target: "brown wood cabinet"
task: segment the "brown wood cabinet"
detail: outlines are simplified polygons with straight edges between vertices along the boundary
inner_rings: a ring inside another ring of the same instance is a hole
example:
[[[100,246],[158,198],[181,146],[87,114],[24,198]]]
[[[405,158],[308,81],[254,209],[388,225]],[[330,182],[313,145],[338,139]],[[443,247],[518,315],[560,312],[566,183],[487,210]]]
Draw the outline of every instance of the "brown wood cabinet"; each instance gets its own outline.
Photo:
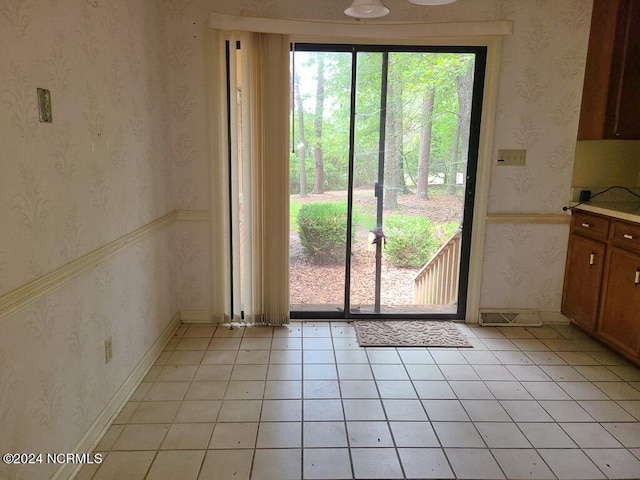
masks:
[[[583,328],[591,332],[595,331],[598,312],[600,293],[601,288],[606,245],[602,242],[594,240],[575,234],[571,240],[571,245],[568,252],[568,258],[566,272],[565,287],[563,297],[563,314],[573,320]]]
[[[608,249],[607,258],[608,271],[607,280],[603,285],[601,312],[597,333],[628,356],[638,356],[640,347],[640,254],[612,246]]]
[[[640,0],[594,0],[591,27],[585,71],[581,112],[578,133],[578,140],[620,139],[640,139],[640,34]]]
[[[572,220],[563,294],[562,313],[569,318],[578,326],[599,339],[629,359],[640,365],[640,224],[574,210]]]

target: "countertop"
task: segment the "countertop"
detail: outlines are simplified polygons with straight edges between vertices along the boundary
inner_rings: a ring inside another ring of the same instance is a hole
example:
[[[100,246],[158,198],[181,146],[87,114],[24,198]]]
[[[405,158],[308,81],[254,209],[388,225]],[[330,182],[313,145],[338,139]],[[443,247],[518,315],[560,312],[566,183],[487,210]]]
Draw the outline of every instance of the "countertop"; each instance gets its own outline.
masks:
[[[578,205],[577,202],[572,202],[572,207],[576,209],[604,215],[623,220],[640,223],[640,201],[631,202],[625,201],[593,201],[584,203]]]

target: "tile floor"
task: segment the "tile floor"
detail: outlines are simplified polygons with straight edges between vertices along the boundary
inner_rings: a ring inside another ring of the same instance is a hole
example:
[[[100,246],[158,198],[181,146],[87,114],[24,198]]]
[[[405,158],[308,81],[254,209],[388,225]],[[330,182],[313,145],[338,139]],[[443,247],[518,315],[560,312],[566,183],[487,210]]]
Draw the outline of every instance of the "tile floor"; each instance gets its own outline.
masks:
[[[281,480],[290,479],[451,479],[569,479],[640,478],[640,370],[570,326],[530,328],[496,328],[459,326],[474,344],[472,349],[362,348],[357,345],[353,326],[347,323],[306,322],[279,328],[182,325],[96,448],[106,458],[100,466],[85,466],[77,479]]]

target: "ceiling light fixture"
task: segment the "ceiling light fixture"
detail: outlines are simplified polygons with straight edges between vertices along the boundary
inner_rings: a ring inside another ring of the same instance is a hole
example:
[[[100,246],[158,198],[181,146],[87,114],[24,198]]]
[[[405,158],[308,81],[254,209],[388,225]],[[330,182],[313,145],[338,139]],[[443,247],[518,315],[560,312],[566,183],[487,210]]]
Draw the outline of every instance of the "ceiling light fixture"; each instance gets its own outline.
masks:
[[[453,3],[457,0],[409,0],[409,2],[414,4],[421,5],[426,5],[430,6],[443,5]]]
[[[345,10],[345,14],[357,18],[376,18],[384,16],[390,12],[389,9],[382,4],[381,0],[354,0],[351,6]]]
[[[353,0],[352,5],[343,12],[349,16],[360,19],[371,18],[378,18],[389,14],[390,10],[383,4],[381,0]],[[432,5],[430,6],[450,4],[457,0],[409,0],[410,3],[421,5]]]

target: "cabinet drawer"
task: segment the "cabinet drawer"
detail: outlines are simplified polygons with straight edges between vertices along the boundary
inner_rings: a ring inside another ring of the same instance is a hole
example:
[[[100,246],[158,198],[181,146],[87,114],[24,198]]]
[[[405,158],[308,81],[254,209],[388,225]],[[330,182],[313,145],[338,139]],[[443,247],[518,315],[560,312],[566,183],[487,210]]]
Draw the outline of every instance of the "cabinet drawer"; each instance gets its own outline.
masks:
[[[603,217],[575,211],[573,213],[573,233],[574,233],[602,240],[606,240],[607,238],[609,227],[609,220]]]
[[[611,239],[612,243],[626,249],[640,252],[640,225],[618,221],[613,221],[612,226]]]

